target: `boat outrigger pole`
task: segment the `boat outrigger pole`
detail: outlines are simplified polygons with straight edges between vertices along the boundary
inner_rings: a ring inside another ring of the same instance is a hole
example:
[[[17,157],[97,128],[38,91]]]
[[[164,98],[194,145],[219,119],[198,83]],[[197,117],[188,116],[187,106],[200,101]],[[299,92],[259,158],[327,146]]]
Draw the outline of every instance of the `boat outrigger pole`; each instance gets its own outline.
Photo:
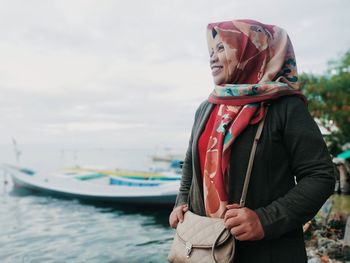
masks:
[[[18,148],[16,140],[13,138],[12,137],[12,141],[14,149],[15,156],[17,165],[21,164],[20,163],[20,156],[22,153]]]

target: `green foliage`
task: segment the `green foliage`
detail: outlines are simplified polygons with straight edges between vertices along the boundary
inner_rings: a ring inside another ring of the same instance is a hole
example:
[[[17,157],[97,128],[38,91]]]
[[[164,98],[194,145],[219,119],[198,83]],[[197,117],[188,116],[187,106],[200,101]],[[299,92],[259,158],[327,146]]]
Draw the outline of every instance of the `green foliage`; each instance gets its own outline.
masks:
[[[347,142],[350,142],[350,49],[338,60],[331,61],[328,65],[328,69],[326,74],[321,76],[316,76],[304,73],[300,75],[301,88],[309,101],[309,109],[313,117],[319,118],[323,125],[327,128],[334,128],[334,126],[338,127],[339,131],[334,131],[326,138],[332,154],[338,154],[341,150],[340,146]]]

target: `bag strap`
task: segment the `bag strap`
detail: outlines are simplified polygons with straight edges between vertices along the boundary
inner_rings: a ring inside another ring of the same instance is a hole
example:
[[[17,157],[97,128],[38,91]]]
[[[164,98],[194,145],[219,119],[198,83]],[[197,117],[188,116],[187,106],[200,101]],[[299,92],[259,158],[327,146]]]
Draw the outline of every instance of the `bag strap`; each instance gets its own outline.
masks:
[[[268,109],[268,105],[266,105],[265,110],[264,116],[262,120],[260,122],[254,139],[253,144],[251,151],[247,170],[242,193],[240,201],[240,207],[244,207],[245,205],[246,196],[250,179],[253,165],[256,151],[257,145],[260,139],[262,132],[264,124]]]
[[[215,263],[219,263],[218,262],[215,256],[215,250],[216,246],[218,243],[220,239],[220,238],[227,230],[228,229],[224,228],[223,229],[219,234],[215,240],[213,245],[212,248],[212,258]],[[235,250],[235,244],[234,239],[232,243],[233,245],[232,250],[230,256],[230,257],[227,262],[229,263],[232,262],[233,258],[234,258]]]

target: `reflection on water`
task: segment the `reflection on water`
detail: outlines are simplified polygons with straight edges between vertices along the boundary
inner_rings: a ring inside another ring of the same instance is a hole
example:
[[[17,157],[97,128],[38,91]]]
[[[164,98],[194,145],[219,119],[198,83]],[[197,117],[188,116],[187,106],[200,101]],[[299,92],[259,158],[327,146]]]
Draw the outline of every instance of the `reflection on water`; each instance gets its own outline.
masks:
[[[4,185],[2,176],[0,176],[0,234],[0,262],[100,262],[166,262],[166,257],[174,232],[168,226],[168,215],[171,208],[141,207],[134,207],[99,203],[83,202],[38,195],[23,189],[14,189],[12,183]]]

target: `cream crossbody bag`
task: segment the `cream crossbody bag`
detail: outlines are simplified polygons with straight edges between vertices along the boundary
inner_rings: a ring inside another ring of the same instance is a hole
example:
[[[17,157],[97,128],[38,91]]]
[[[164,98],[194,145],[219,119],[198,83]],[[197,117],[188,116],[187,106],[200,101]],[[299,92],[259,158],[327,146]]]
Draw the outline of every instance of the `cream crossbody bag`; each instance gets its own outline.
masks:
[[[184,219],[182,223],[179,223],[176,229],[176,233],[168,256],[168,261],[174,263],[224,263],[232,262],[235,252],[235,240],[230,231],[225,228],[223,219],[219,218],[213,218],[197,215],[189,211],[184,214]],[[253,164],[257,145],[262,133],[267,111],[267,106],[263,120],[259,123],[252,147],[240,202],[240,207],[245,207],[245,201]]]

